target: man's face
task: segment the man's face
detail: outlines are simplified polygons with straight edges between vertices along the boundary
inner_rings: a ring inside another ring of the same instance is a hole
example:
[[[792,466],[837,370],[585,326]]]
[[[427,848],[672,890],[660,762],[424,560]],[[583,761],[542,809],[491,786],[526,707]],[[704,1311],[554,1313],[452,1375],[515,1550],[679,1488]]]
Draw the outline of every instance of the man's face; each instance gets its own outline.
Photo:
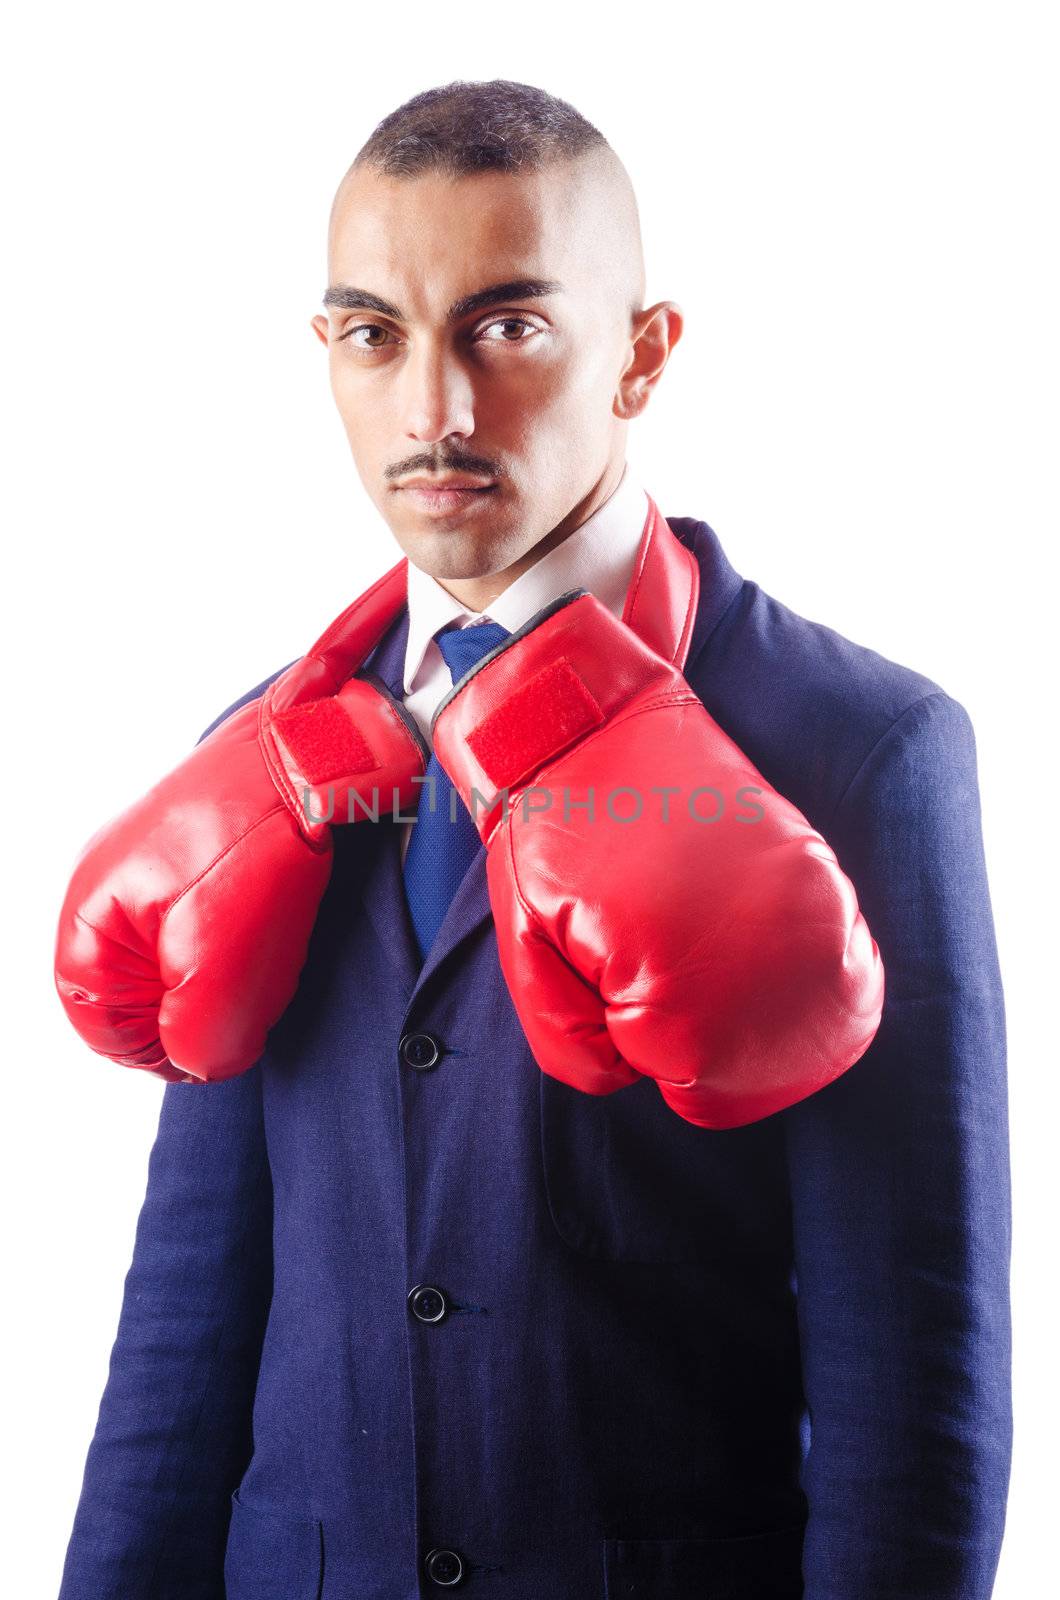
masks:
[[[566,519],[574,527],[606,478],[608,494],[620,476],[625,432],[619,384],[633,357],[629,252],[617,246],[606,184],[595,180],[592,161],[523,174],[484,173],[458,179],[430,172],[407,180],[356,169],[343,181],[333,213],[329,245],[328,316],[313,319],[317,333],[328,345],[331,383],[361,481],[411,562],[437,578],[475,578],[507,570]],[[442,493],[445,478],[476,487]]]

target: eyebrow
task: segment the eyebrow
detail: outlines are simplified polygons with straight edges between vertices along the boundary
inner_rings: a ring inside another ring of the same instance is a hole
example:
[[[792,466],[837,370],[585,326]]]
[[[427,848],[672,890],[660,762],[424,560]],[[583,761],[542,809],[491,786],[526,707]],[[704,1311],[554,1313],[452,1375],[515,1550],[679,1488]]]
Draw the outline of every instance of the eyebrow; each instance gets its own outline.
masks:
[[[449,307],[445,319],[451,323],[475,312],[506,301],[537,298],[563,291],[559,281],[533,278],[525,278],[498,283],[458,299]],[[323,305],[346,310],[361,309],[374,311],[400,321],[407,321],[405,314],[394,304],[368,291],[350,285],[329,285],[323,297]]]

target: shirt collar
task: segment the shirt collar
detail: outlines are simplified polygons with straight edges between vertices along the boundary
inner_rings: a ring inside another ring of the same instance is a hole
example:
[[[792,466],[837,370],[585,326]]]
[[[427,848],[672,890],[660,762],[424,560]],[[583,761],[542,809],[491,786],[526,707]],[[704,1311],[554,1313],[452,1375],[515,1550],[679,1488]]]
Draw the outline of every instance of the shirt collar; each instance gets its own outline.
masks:
[[[628,467],[612,496],[565,539],[519,576],[482,612],[470,612],[434,578],[408,562],[408,601],[409,625],[404,668],[404,693],[409,694],[437,630],[450,624],[466,625],[492,619],[512,633],[549,603],[571,588],[583,588],[592,593],[617,616],[621,615],[648,511],[648,499],[643,489],[629,476]]]

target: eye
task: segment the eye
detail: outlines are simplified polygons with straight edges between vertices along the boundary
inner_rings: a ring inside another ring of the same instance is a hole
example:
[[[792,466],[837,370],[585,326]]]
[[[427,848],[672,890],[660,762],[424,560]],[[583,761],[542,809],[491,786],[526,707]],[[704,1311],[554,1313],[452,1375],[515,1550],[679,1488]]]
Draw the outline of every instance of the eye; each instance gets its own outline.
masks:
[[[509,316],[497,320],[484,326],[480,331],[480,336],[485,334],[491,329],[512,330],[510,329],[523,330],[531,334],[535,334],[541,331],[535,324],[522,317]],[[525,337],[510,338],[503,335],[498,339],[488,339],[484,342],[528,342]]]
[[[350,341],[354,348],[369,350],[380,348],[389,336],[388,330],[380,325],[364,324],[356,324],[340,336],[340,342],[344,340]],[[383,339],[371,342],[364,342],[355,337],[360,334],[382,335]]]

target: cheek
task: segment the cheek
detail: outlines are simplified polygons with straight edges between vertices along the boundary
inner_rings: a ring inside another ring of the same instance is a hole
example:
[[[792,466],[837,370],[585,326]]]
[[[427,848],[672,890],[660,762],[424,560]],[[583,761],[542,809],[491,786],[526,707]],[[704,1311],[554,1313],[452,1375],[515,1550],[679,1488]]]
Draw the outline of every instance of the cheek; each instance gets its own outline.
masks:
[[[351,380],[348,364],[337,355],[333,353],[329,361],[329,375],[331,390],[337,407],[344,418],[354,410],[355,392],[356,386]]]
[[[607,434],[613,420],[611,407],[614,393],[613,377],[596,355],[580,353],[577,357],[553,364],[547,372],[542,372],[534,384],[532,394],[526,394],[515,414],[523,442],[537,454],[545,452],[555,461],[580,458]]]
[[[378,430],[380,422],[379,408],[369,403],[362,384],[358,383],[347,364],[333,358],[329,370],[331,392],[350,444],[357,453],[370,452],[372,435]]]
[[[511,368],[480,388],[478,414],[480,426],[489,427],[491,415],[496,422],[502,415],[517,435],[527,439],[545,434],[567,438],[573,426],[581,437],[607,423],[615,386],[609,363],[596,351],[567,352],[548,361],[528,361],[521,368],[513,361]]]

